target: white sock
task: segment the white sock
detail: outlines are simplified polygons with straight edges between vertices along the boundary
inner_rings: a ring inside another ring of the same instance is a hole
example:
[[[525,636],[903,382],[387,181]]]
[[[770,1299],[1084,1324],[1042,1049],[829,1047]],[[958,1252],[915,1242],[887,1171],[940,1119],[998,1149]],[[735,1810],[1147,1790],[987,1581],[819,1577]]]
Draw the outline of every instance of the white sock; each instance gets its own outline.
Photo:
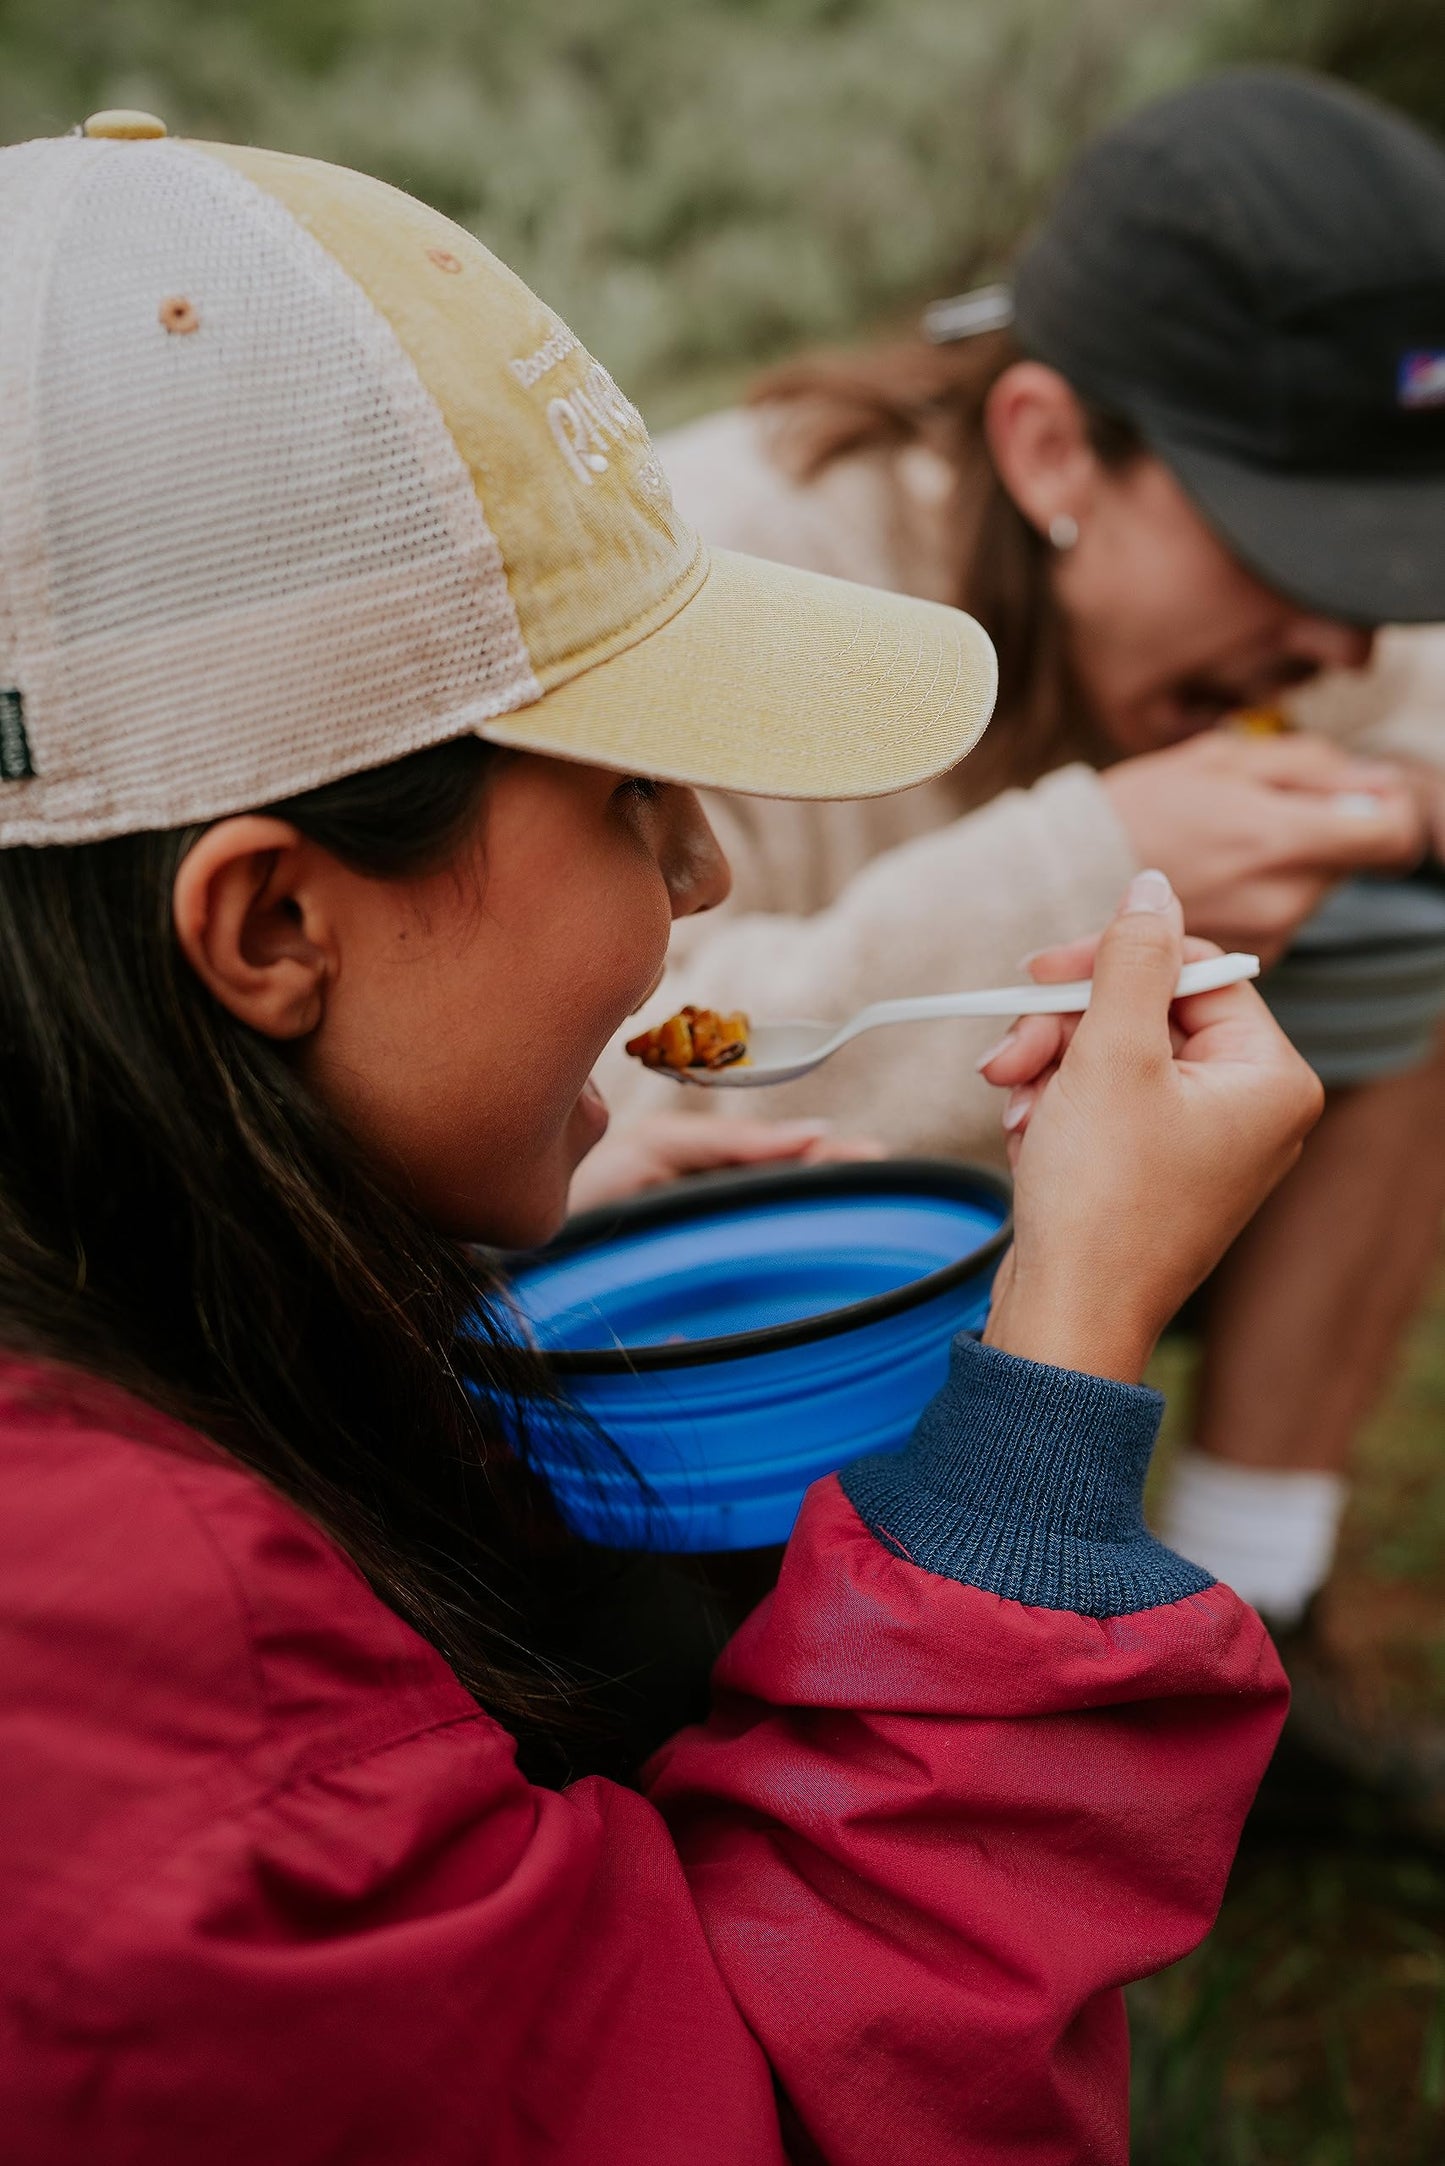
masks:
[[[1349,1485],[1334,1473],[1255,1468],[1186,1449],[1180,1455],[1162,1513],[1161,1537],[1166,1544],[1225,1583],[1279,1629],[1297,1625],[1309,1601],[1329,1575]]]

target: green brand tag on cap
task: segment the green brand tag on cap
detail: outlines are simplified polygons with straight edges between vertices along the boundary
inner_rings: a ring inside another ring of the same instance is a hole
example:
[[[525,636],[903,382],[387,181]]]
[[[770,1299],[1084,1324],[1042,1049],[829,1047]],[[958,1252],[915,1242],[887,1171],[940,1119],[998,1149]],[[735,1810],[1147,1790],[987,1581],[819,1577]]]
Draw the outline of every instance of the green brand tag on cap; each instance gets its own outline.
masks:
[[[17,688],[0,688],[0,781],[11,782],[31,777],[34,772],[24,722],[23,697]]]

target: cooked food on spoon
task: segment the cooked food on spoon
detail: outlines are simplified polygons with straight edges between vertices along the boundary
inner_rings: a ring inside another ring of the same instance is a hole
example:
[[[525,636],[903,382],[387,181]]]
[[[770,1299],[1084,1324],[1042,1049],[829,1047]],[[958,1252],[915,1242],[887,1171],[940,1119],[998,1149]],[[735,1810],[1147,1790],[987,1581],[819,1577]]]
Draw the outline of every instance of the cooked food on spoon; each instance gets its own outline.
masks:
[[[746,1013],[724,1014],[689,1004],[662,1024],[626,1042],[626,1052],[651,1068],[681,1072],[691,1068],[715,1070],[743,1062],[747,1059],[749,1023]]]

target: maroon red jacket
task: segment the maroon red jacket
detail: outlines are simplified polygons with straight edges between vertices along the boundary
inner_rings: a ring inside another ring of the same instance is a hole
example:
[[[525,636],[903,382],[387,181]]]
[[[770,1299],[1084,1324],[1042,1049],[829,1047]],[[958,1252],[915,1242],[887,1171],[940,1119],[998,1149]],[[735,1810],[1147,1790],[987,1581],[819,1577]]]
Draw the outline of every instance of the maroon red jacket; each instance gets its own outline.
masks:
[[[117,1393],[55,1370],[0,1368],[0,2149],[15,2166],[534,2166],[777,2166],[780,2161],[1067,2166],[1126,2159],[1127,2039],[1119,1984],[1179,1957],[1213,1919],[1240,1824],[1283,1717],[1282,1674],[1255,1615],[1144,1533],[1138,1494],[1158,1418],[1155,1395],[1017,1361],[961,1341],[952,1379],[903,1456],[863,1462],[810,1492],[778,1586],[721,1657],[711,1721],[677,1736],[650,1765],[644,1795],[596,1778],[545,1791],[518,1775],[510,1739],[304,1517],[208,1444]]]

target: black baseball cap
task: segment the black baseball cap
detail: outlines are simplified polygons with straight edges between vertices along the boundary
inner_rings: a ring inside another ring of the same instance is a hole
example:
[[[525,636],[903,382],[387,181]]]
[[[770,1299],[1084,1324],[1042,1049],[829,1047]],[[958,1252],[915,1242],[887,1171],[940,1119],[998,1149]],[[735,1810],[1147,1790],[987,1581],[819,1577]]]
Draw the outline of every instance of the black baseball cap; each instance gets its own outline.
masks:
[[[1057,368],[1087,400],[1134,423],[1234,553],[1272,587],[1313,611],[1363,625],[1445,620],[1445,147],[1395,113],[1340,85],[1298,71],[1252,68],[1224,71],[1143,108],[1095,140],[1078,159],[1015,273],[1016,332],[1025,351]]]

